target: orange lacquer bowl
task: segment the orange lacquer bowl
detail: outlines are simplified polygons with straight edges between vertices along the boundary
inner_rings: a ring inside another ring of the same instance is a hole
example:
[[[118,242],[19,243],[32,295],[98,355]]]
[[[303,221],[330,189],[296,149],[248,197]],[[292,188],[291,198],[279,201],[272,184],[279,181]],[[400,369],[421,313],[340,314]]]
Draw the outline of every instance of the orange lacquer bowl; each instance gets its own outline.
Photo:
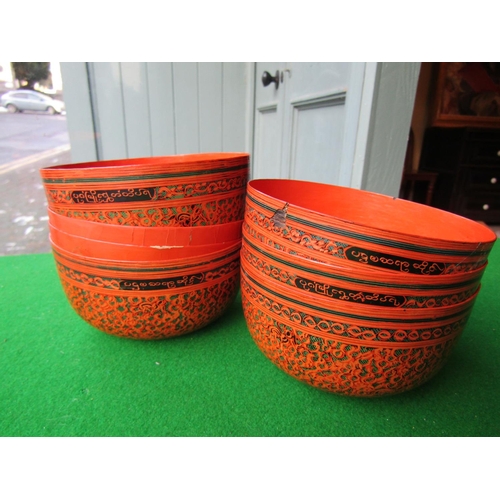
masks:
[[[133,226],[201,226],[230,223],[242,219],[249,168],[249,155],[245,153],[202,153],[198,154],[100,161],[47,167],[40,170],[49,208],[61,215],[100,223]]]
[[[289,293],[303,292],[311,302],[324,299],[353,307],[360,305],[364,307],[379,307],[403,310],[436,308],[458,304],[472,297],[478,290],[486,265],[471,272],[435,277],[431,282],[427,277],[413,276],[409,277],[401,273],[370,273],[363,269],[355,269],[343,266],[341,260],[336,264],[328,265],[283,252],[271,246],[259,246],[257,241],[251,240],[246,233],[242,243],[241,257],[244,263],[271,286],[282,285],[290,288]]]
[[[471,312],[475,296],[456,306],[434,309],[418,310],[418,315],[409,311],[406,315],[400,311],[396,314],[393,307],[375,313],[367,308],[337,307],[340,301],[311,300],[303,293],[284,292],[285,287],[264,281],[261,276],[254,275],[245,260],[241,261],[241,290],[244,315],[251,336],[264,355],[279,368],[291,376],[316,388],[343,395],[369,397],[397,394],[417,387],[431,379],[444,365],[466,324]]]
[[[179,254],[167,260],[130,261],[90,258],[84,258],[59,246],[52,239],[52,246],[58,274],[67,298],[73,308],[86,322],[105,333],[122,337],[145,340],[160,339],[188,334],[201,329],[221,316],[234,299],[239,288],[240,258],[240,243],[236,243],[221,250],[209,254],[192,256]]]
[[[353,268],[365,268],[367,272],[376,271],[433,277],[443,275],[468,272],[486,265],[488,255],[496,239],[496,235],[486,226],[451,213],[408,201],[356,189],[303,181],[279,179],[258,179],[248,182],[244,228],[253,238],[291,254],[299,254],[303,257],[328,264],[341,261]]]

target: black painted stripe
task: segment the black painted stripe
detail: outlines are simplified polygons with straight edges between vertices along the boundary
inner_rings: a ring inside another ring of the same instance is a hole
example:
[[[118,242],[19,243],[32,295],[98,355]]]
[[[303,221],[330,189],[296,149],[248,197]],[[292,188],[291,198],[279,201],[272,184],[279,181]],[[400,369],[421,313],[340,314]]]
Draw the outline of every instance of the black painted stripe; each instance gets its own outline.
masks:
[[[416,285],[411,283],[405,284],[382,283],[379,281],[364,280],[347,276],[340,275],[329,272],[304,267],[294,262],[289,261],[269,253],[253,244],[243,235],[243,242],[253,249],[266,257],[279,263],[293,268],[299,271],[303,271],[327,278],[336,279],[353,283],[363,285],[402,289],[428,291],[453,289],[459,287],[471,285],[479,280],[470,280],[454,284],[439,284],[432,282],[429,285],[425,284]]]
[[[400,318],[379,318],[371,316],[365,316],[339,311],[333,307],[330,309],[325,308],[309,303],[305,303],[293,298],[288,297],[259,283],[254,279],[242,268],[242,272],[248,280],[252,282],[256,287],[261,289],[270,294],[271,299],[274,296],[292,303],[300,307],[306,307],[314,310],[320,313],[333,314],[351,319],[370,322],[387,323],[402,323],[415,324],[432,322],[437,321],[444,321],[457,319],[470,311],[473,305],[473,303],[463,310],[455,314],[444,316],[440,316],[436,318],[412,318],[410,311],[408,315],[409,317],[404,319]],[[435,312],[435,309],[429,309],[429,312]],[[299,313],[301,312],[299,308]]]
[[[152,268],[126,268],[109,265],[84,262],[66,256],[60,253],[54,248],[52,250],[54,254],[74,264],[82,265],[96,269],[115,271],[121,272],[146,273],[164,272],[166,267]],[[188,264],[175,267],[168,267],[168,270],[176,270],[191,269],[195,267],[206,265],[210,263],[215,263],[234,256],[234,260],[239,259],[239,254],[240,250],[238,247],[237,249],[216,259],[201,262],[194,264]]]
[[[142,180],[178,178],[204,175],[222,173],[247,169],[250,165],[246,164],[237,166],[225,168],[173,173],[151,174],[144,174],[129,176],[110,177],[102,178],[66,178],[59,179],[49,178],[42,178],[43,184],[57,184],[76,183],[80,184],[91,183],[126,182],[133,181]]]

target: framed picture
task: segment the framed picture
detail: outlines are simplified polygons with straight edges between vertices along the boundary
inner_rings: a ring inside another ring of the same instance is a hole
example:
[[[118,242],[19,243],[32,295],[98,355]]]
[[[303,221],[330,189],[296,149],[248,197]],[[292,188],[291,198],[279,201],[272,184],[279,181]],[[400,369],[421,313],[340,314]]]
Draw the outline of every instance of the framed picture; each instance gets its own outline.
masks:
[[[433,126],[449,127],[458,126],[500,127],[500,63],[494,62],[449,62],[447,63],[439,63],[439,68],[434,103],[434,110],[432,122]]]

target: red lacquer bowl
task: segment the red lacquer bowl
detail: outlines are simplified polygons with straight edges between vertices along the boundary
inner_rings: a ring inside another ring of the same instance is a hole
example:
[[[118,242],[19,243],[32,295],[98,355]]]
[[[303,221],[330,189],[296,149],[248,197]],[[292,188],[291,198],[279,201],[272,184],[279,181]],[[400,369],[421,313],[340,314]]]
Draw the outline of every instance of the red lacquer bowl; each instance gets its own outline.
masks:
[[[471,298],[479,289],[484,267],[471,273],[458,274],[452,275],[453,281],[443,281],[443,275],[430,284],[428,279],[410,280],[399,274],[394,275],[385,273],[374,276],[344,267],[340,264],[328,266],[324,264],[283,253],[271,247],[263,248],[244,238],[241,251],[242,263],[271,288],[281,285],[291,288],[286,293],[300,292],[305,295],[304,300],[314,302],[327,298],[333,307],[338,303],[351,307],[358,305],[370,308],[388,308],[406,311],[410,309],[431,309],[459,304]]]
[[[52,210],[48,208],[49,223],[52,227],[68,234],[82,238],[118,244],[152,247],[168,246],[173,247],[184,247],[225,243],[241,240],[242,221],[236,221],[231,223],[208,226],[182,227],[171,227],[167,226],[157,227],[126,226],[116,225],[107,225],[57,214]]]
[[[319,389],[343,395],[369,397],[397,394],[414,388],[428,381],[439,371],[447,360],[469,317],[472,306],[444,317],[431,319],[420,317],[394,318],[388,310],[386,317],[362,315],[357,311],[333,311],[313,302],[301,300],[300,296],[276,293],[246,272],[242,260],[241,289],[244,315],[250,333],[256,344],[266,357],[279,368],[293,377]]]
[[[102,161],[49,167],[40,170],[49,207],[61,215],[107,224],[138,226],[200,226],[229,223],[242,219],[249,168],[249,155],[245,153],[205,153],[200,154]]]
[[[279,300],[292,301],[311,310],[317,310],[316,315],[321,316],[322,311],[342,317],[350,318],[354,317],[374,321],[379,321],[383,324],[388,324],[402,322],[412,322],[433,321],[445,318],[453,318],[471,309],[477,297],[480,287],[472,294],[464,300],[450,304],[427,308],[386,307],[380,303],[368,304],[358,301],[334,300],[327,296],[320,294],[311,295],[308,291],[300,288],[293,288],[259,272],[244,259],[241,264],[242,269],[249,280],[253,280],[258,286],[266,290]]]
[[[69,234],[62,231],[49,224],[50,240],[61,248],[78,256],[83,259],[88,258],[120,262],[152,262],[194,258],[218,252],[224,253],[233,247],[240,247],[241,240],[213,244],[188,246],[176,245],[160,245],[146,246],[130,245],[105,241],[94,240]]]
[[[85,259],[66,251],[52,242],[53,251],[59,277],[68,300],[75,311],[88,323],[105,333],[122,337],[145,340],[161,339],[188,334],[201,329],[221,316],[234,299],[238,291],[240,266],[238,245],[217,254],[168,261],[128,263]]]
[[[244,227],[264,244],[276,247],[287,253],[294,254],[329,264],[339,260],[347,261],[355,268],[365,267],[369,273],[371,270],[430,276],[467,272],[483,266],[496,239],[496,235],[486,226],[454,214],[416,203],[351,188],[301,181],[278,179],[259,179],[248,182]]]

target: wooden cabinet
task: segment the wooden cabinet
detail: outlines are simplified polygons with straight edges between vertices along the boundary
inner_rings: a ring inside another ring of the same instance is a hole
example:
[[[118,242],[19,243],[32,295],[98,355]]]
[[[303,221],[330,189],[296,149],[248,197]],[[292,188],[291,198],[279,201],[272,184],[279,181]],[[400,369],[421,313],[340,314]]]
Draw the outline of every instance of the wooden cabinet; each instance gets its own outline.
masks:
[[[427,129],[421,154],[420,171],[434,171],[438,174],[431,205],[458,214],[471,219],[493,224],[500,224],[500,129],[462,128],[436,128]]]

